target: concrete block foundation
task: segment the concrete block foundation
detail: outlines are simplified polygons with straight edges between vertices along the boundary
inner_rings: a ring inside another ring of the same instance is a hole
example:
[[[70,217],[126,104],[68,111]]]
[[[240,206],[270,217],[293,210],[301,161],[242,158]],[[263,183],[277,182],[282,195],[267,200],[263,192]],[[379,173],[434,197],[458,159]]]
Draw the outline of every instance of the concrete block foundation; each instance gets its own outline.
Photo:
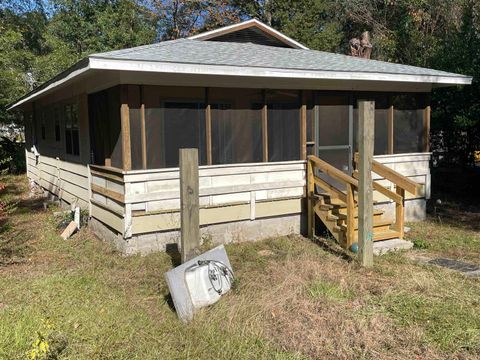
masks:
[[[250,220],[217,224],[205,226],[200,228],[201,244],[209,242],[215,245],[262,240],[268,238],[302,233],[302,214],[295,214],[293,215],[256,219],[250,222]],[[166,251],[168,247],[180,244],[180,230],[162,232],[158,232],[135,235],[128,239],[125,239],[114,230],[94,218],[91,218],[89,225],[96,234],[101,238],[114,244],[118,250],[127,255],[138,254],[144,255],[152,252],[161,251]]]

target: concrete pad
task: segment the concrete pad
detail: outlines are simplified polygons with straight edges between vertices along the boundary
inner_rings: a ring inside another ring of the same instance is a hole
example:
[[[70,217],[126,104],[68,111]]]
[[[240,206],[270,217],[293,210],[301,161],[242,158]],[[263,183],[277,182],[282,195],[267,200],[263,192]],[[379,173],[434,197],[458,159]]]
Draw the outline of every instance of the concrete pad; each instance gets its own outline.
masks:
[[[373,247],[373,251],[374,255],[378,256],[383,255],[389,252],[403,250],[408,250],[413,247],[413,243],[409,241],[403,240],[397,238],[383,241],[375,241]]]

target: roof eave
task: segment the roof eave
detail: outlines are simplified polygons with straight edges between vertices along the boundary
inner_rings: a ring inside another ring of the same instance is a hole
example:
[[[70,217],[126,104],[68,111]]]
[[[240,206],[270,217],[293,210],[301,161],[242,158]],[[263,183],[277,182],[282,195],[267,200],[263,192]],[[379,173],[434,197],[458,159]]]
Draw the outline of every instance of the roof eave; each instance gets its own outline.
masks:
[[[456,76],[450,75],[427,75],[405,74],[397,74],[373,72],[365,72],[361,73],[350,71],[327,71],[259,67],[223,65],[212,65],[185,63],[163,62],[140,60],[116,59],[97,57],[90,57],[90,67],[93,69],[106,70],[133,71],[163,73],[193,74],[200,75],[246,76],[257,77],[289,78],[304,79],[335,80],[350,80],[403,82],[436,84],[445,86],[460,85],[470,85],[472,81],[472,77],[460,75]]]
[[[7,106],[8,111],[12,110],[29,101],[33,100],[37,98],[41,95],[56,88],[77,77],[81,74],[89,70],[90,68],[89,58],[88,57],[79,61],[67,69],[41,85],[23,96]]]

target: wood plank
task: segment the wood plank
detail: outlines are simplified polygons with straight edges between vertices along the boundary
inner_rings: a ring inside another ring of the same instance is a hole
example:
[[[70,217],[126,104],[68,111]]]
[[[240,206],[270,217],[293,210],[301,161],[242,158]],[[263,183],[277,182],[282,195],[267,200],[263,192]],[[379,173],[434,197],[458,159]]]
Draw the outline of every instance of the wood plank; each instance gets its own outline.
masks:
[[[423,139],[424,149],[423,147],[424,152],[429,152],[430,150],[430,124],[431,112],[431,108],[430,106],[426,106],[424,110],[423,119]]]
[[[181,221],[181,258],[183,263],[196,256],[196,252],[200,245],[199,197],[198,157],[198,149],[179,149],[180,178],[180,199]]]
[[[357,188],[358,186],[358,182],[357,180],[338,169],[321,159],[312,155],[311,154],[308,158],[312,161],[317,168],[327,175],[335,179],[352,185]]]
[[[87,202],[89,201],[89,194],[88,190],[75,184],[70,183],[65,181],[61,181],[60,185],[60,189],[63,190],[67,191],[76,197],[83,200]]]
[[[263,159],[264,163],[269,161],[268,154],[268,111],[267,106],[266,91],[262,89],[262,94],[263,104],[261,112],[262,126],[262,143],[263,155]]]
[[[369,267],[373,266],[373,197],[372,174],[372,168],[374,145],[374,123],[375,105],[374,101],[359,100],[358,105],[359,122],[358,141],[359,146],[358,161],[359,182],[358,191],[358,254],[361,265],[365,267]]]
[[[396,203],[395,210],[395,222],[392,226],[392,229],[396,230],[399,234],[398,238],[403,239],[404,235],[404,201],[403,201],[399,203]],[[397,194],[404,199],[405,195],[405,191],[403,188],[397,187],[396,190]]]
[[[375,160],[372,160],[372,171],[384,178],[401,187],[412,194],[416,195],[418,190],[421,186],[407,177],[401,174],[381,163]],[[354,160],[355,158],[355,162],[358,162],[359,154],[355,152]]]
[[[387,119],[387,153],[389,154],[393,154],[394,152],[394,109],[393,105],[391,105],[388,110]]]
[[[143,102],[141,105],[140,112],[141,118],[140,116],[141,126],[141,138],[142,158],[142,167],[143,169],[147,169],[147,155],[146,138],[146,134],[145,113],[145,105]]]
[[[306,150],[307,144],[307,111],[306,96],[306,92],[302,90],[301,94],[301,98],[300,119],[300,157],[304,161],[307,157],[307,148]]]
[[[378,183],[374,181],[373,181],[372,185],[374,190],[379,192],[383,195],[387,197],[397,203],[401,202],[403,199],[396,193],[390,190]],[[354,178],[358,179],[359,175],[358,176],[358,171],[354,171],[353,174],[352,174]]]
[[[112,190],[104,188],[93,183],[91,183],[91,191],[92,191],[113,199],[121,203],[125,203],[125,197],[124,195]]]
[[[122,147],[122,153],[123,169],[127,171],[132,169],[131,158],[131,145],[130,128],[129,107],[127,103],[123,103],[121,106],[121,125]]]
[[[313,207],[314,203],[313,198],[315,189],[314,176],[312,162],[309,160],[307,163],[307,207],[308,215],[307,221],[308,225],[308,237],[311,238],[315,235],[314,226],[315,226],[314,221],[315,213],[314,215]]]
[[[123,178],[122,176],[116,175],[118,174],[102,171],[98,171],[93,169],[93,165],[92,167],[91,172],[92,175],[113,181],[122,184],[124,183]]]
[[[347,184],[347,194],[346,198],[347,210],[347,214],[346,225],[347,229],[346,236],[346,245],[347,250],[354,242],[354,221],[355,217],[354,216],[355,210],[354,189],[351,184]]]
[[[322,179],[318,177],[314,177],[314,183],[319,186],[325,190],[329,191],[339,198],[342,201],[346,203],[347,199],[346,200],[346,195],[340,190],[334,186],[326,182]]]
[[[206,145],[207,159],[207,163],[208,165],[212,165],[212,135],[211,137],[212,131],[211,108],[209,92],[210,92],[209,88],[205,88],[205,101],[206,107],[205,107],[206,137]]]
[[[100,221],[114,229],[120,233],[123,233],[124,228],[124,224],[123,217],[121,217],[117,214],[111,211],[101,207],[95,204],[92,204],[92,216]]]

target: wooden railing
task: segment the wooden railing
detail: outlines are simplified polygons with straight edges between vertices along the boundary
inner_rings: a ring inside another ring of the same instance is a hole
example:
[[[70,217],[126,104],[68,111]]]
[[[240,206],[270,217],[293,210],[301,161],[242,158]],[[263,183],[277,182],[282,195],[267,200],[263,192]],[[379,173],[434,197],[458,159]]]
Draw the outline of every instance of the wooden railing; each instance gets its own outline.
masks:
[[[405,193],[406,191],[416,196],[421,185],[401,174],[373,159],[372,164],[372,171],[395,185],[395,192],[391,191],[373,180],[373,189],[395,202],[395,221],[392,228],[400,233],[399,237],[404,238],[404,207]],[[354,160],[356,165],[358,162],[358,153],[355,153]],[[353,177],[358,178],[358,172],[354,170]]]
[[[313,237],[313,232],[315,213],[313,207],[313,203],[315,195],[315,185],[317,185],[326,191],[331,197],[338,198],[346,204],[347,225],[346,242],[348,248],[354,241],[354,234],[355,208],[356,204],[355,197],[355,191],[358,190],[358,180],[348,175],[321,159],[312,155],[307,158],[307,181],[308,223],[309,237]],[[315,175],[315,169],[319,170],[323,173],[338,181],[342,182],[346,188],[346,193],[319,177]]]

